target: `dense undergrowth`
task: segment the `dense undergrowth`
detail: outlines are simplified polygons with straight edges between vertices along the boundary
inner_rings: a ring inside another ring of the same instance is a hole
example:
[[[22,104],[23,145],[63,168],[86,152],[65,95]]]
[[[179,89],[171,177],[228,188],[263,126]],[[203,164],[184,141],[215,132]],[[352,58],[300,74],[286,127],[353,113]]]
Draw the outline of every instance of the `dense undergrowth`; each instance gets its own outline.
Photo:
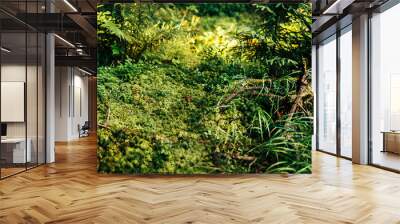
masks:
[[[180,173],[184,174],[201,173],[307,173],[311,172],[312,94],[310,85],[311,17],[309,4],[286,5],[282,4],[260,5],[225,4],[180,5],[134,4],[99,5],[98,24],[99,59],[98,82],[98,170],[102,172],[133,173]]]

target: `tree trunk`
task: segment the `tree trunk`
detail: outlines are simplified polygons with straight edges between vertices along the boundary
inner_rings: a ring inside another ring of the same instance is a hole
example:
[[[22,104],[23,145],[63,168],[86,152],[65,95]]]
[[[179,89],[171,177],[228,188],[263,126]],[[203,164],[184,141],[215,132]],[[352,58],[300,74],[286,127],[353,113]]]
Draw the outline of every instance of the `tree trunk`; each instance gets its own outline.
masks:
[[[110,106],[107,107],[106,120],[104,126],[107,127],[108,127],[110,118],[111,111]]]
[[[304,67],[304,71],[302,75],[302,76],[299,77],[298,83],[298,87],[296,97],[293,103],[289,113],[288,121],[290,121],[292,119],[293,115],[298,109],[298,108],[302,106],[303,101],[303,97],[308,84],[307,76],[308,74],[307,60],[305,59],[303,59]]]

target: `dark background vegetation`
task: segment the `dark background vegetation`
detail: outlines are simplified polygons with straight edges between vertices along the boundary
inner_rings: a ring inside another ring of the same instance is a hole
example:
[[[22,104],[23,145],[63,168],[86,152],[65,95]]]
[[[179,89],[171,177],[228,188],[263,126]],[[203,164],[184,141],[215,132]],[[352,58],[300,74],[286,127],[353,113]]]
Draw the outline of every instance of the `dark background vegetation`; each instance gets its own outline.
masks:
[[[177,173],[181,174],[206,173],[311,173],[312,104],[313,100],[310,82],[311,32],[311,4],[271,4],[265,5],[231,4],[109,4],[99,6],[98,21],[99,70],[98,79],[98,171],[103,172],[130,173]]]

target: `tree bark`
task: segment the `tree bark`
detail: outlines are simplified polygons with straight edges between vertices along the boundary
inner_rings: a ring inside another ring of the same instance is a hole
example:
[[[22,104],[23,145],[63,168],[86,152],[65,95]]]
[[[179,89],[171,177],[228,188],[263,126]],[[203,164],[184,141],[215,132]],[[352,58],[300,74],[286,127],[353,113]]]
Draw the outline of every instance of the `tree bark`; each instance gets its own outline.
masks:
[[[303,97],[306,89],[307,89],[308,82],[307,78],[308,74],[308,68],[306,59],[303,59],[304,66],[304,70],[302,76],[299,77],[298,83],[298,87],[296,96],[294,101],[291,107],[289,114],[288,121],[289,121],[292,119],[293,115],[298,109],[298,108],[302,106]]]

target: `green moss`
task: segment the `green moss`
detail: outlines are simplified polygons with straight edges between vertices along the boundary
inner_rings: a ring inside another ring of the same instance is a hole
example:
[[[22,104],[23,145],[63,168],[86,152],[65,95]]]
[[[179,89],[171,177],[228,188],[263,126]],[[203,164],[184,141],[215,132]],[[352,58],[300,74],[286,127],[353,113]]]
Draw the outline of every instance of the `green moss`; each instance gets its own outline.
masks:
[[[299,77],[310,72],[308,68],[304,71],[310,52],[307,36],[298,33],[297,39],[292,35],[286,36],[287,30],[276,31],[277,38],[266,31],[265,24],[282,21],[280,28],[303,30],[305,25],[300,23],[293,14],[298,9],[277,7],[269,10],[292,15],[291,19],[266,16],[267,10],[255,6],[231,7],[235,12],[216,14],[214,6],[197,8],[192,5],[179,5],[151,6],[140,22],[131,16],[138,12],[138,5],[127,5],[117,10],[108,8],[99,15],[100,23],[100,56],[108,57],[110,46],[116,55],[113,62],[98,68],[98,122],[103,125],[98,129],[98,171],[103,172],[128,173],[172,173],[182,174],[215,173],[253,173],[296,172],[307,173],[311,171],[312,97],[309,83],[302,99],[301,110],[294,114],[289,113],[298,89]],[[259,14],[250,14],[251,10],[258,10]],[[118,26],[122,21],[128,25],[124,27]],[[133,34],[131,27],[141,31]],[[308,13],[298,14],[308,19]],[[310,10],[306,4],[299,7]],[[126,12],[115,16],[120,11]],[[114,21],[120,23],[108,24]]]

